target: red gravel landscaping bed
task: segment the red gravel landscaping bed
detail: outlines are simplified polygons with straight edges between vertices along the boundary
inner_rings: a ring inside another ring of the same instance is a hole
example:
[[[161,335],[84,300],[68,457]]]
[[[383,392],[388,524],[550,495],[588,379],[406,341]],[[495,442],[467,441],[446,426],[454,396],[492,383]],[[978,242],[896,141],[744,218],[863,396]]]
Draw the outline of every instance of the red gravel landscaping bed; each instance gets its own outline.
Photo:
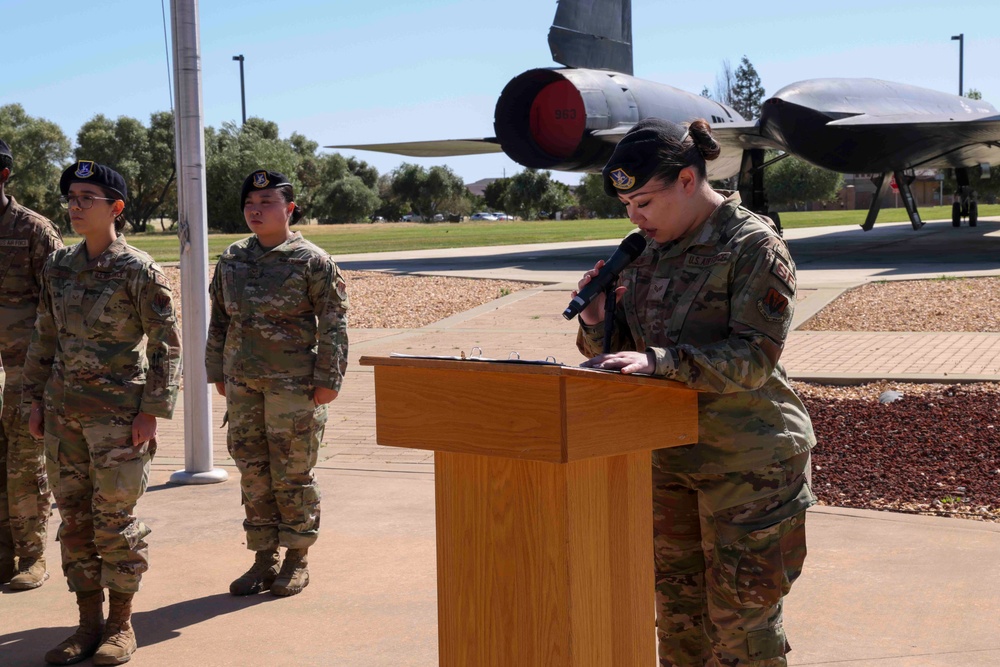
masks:
[[[1000,520],[1000,383],[944,385],[879,382],[865,385],[844,387],[794,383],[811,416],[819,444],[813,451],[813,487],[824,505],[960,517],[988,521]],[[886,389],[902,393],[901,399],[883,405],[878,398]]]

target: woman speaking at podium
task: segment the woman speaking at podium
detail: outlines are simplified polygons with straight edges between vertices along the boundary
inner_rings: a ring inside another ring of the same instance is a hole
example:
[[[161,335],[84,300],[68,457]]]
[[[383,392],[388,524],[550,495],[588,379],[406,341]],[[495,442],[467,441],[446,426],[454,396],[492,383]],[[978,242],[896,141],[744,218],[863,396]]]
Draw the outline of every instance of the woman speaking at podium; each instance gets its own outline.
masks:
[[[604,295],[597,296],[580,314],[579,350],[590,359],[583,366],[649,374],[677,381],[699,391],[699,438],[696,444],[660,449],[653,452],[654,546],[659,664],[784,667],[789,648],[782,625],[782,600],[801,571],[805,555],[805,509],[816,502],[810,487],[810,450],[816,442],[809,417],[778,361],[790,326],[795,300],[795,268],[787,248],[769,220],[744,208],[738,194],[712,190],[706,176],[706,163],[721,152],[706,121],[696,120],[687,127],[657,119],[645,119],[624,135],[602,173],[605,192],[622,200],[630,219],[650,243],[640,256],[620,274],[616,289],[615,327],[608,354],[601,354],[604,332]],[[579,281],[579,290],[599,274],[601,261]]]

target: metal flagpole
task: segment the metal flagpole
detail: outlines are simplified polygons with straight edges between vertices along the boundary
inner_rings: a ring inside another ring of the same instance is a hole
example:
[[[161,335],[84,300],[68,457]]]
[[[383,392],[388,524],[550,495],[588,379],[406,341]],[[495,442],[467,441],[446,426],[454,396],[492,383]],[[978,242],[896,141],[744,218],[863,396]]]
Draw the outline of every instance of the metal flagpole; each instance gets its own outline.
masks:
[[[182,331],[183,346],[185,469],[173,473],[170,478],[171,483],[199,484],[225,481],[229,476],[225,470],[213,467],[213,444],[211,428],[212,407],[205,365],[205,349],[208,325],[207,234],[204,133],[202,109],[200,51],[197,0],[171,0],[171,18],[173,38],[175,108],[175,137],[178,197],[181,288],[183,310]]]

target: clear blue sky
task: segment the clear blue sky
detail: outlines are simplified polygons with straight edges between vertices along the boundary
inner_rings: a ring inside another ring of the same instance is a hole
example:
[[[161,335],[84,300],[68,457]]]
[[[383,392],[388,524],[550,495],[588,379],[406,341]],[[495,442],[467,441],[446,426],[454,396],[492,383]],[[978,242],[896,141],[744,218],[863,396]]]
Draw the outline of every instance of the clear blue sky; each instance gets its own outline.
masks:
[[[454,1],[440,0],[287,0],[283,2],[203,0],[200,4],[205,125],[240,120],[239,71],[232,55],[245,55],[247,113],[278,122],[283,137],[297,130],[321,145],[491,136],[495,101],[506,82],[526,69],[553,66],[545,38],[556,8],[555,0]],[[979,88],[985,99],[1000,108],[1000,4],[997,0],[792,2],[786,1],[687,3],[633,0],[634,75],[698,93],[706,85],[711,89],[724,58],[736,66],[744,53],[757,68],[768,95],[797,80],[819,77],[876,77],[954,93],[958,87],[958,43],[949,36],[965,32],[965,88]],[[4,36],[0,104],[21,103],[29,114],[55,121],[72,140],[81,124],[97,113],[132,116],[148,122],[149,114],[171,105],[160,0],[105,0],[89,3],[60,0],[0,0]],[[515,173],[521,167],[502,155],[412,161],[427,165],[446,163],[467,181]],[[405,159],[373,153],[355,153],[385,173]],[[558,178],[574,184],[579,176],[567,173]]]

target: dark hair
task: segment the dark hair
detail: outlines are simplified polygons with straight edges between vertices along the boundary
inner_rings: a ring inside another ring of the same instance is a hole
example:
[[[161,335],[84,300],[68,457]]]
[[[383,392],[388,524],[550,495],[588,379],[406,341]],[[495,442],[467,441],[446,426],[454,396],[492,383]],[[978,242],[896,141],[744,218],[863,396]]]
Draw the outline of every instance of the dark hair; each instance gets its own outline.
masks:
[[[283,200],[287,203],[294,203],[294,194],[292,186],[290,184],[277,187],[276,190],[281,193]],[[304,215],[300,207],[296,203],[289,222],[290,226],[296,224]]]
[[[8,169],[13,171],[13,157],[4,153],[0,153],[0,172],[4,169]]]
[[[661,179],[666,186],[676,181],[680,171],[687,167],[694,167],[702,179],[707,177],[706,161],[715,160],[721,154],[721,147],[713,136],[708,122],[703,119],[698,119],[689,123],[687,135],[679,141],[672,138],[665,139],[659,150],[659,163],[651,177]]]
[[[97,187],[103,192],[104,196],[110,199],[124,201],[121,194],[111,189],[98,185]],[[123,207],[122,213],[116,216],[114,223],[115,233],[121,233],[125,226],[126,221]]]

